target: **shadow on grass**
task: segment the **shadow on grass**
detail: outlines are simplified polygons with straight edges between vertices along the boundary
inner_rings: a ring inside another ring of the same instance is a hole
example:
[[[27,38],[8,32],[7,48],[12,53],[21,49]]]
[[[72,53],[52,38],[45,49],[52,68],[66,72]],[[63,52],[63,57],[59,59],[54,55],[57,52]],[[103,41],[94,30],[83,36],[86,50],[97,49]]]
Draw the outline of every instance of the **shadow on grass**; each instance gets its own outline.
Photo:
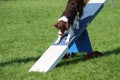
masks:
[[[78,56],[74,58],[71,60],[67,60],[62,62],[57,65],[57,67],[59,67],[63,65],[75,64],[81,61],[85,61],[84,56],[83,54],[81,58],[80,56],[82,55]],[[108,51],[104,52],[101,57],[108,56],[113,55],[111,54],[116,54],[116,55],[120,54],[120,46],[119,48]],[[79,52],[78,54],[80,54]],[[93,57],[93,59],[94,59],[94,58]]]
[[[119,47],[116,49],[104,52],[103,56],[108,56],[112,54],[116,54],[116,55],[120,54],[120,47]]]
[[[5,67],[3,66],[11,65],[17,63],[21,63],[19,64],[23,63],[27,63],[31,61],[37,61],[38,60],[40,56],[38,56],[34,58],[33,57],[29,57],[24,59],[18,59],[5,62],[1,63],[0,62],[0,67]],[[63,65],[75,64],[81,61],[85,61],[84,57],[82,56],[84,55],[77,55],[76,57],[68,59],[65,59],[56,66],[59,67]],[[104,52],[102,56],[100,57],[105,56],[109,56],[113,54],[117,54],[116,55],[120,54],[120,46],[119,48],[112,50]],[[79,52],[78,54],[80,54]]]
[[[55,67],[60,67],[64,65],[75,64],[76,64],[81,61],[85,61],[84,56],[85,55],[78,55],[72,58],[64,59]],[[76,53],[79,54],[81,53]]]
[[[0,67],[5,67],[3,66],[11,65],[16,63],[20,64],[23,63],[27,63],[31,61],[35,61],[39,59],[40,55],[39,57],[35,57],[35,58],[30,57],[23,59],[18,59],[5,62],[1,63],[0,62]]]

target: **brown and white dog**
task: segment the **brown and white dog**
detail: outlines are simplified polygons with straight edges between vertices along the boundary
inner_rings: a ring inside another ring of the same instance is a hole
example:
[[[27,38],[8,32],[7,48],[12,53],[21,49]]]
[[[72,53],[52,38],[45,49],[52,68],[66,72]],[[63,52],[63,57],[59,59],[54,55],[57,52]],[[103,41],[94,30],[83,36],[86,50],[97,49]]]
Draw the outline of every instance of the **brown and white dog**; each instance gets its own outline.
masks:
[[[73,29],[73,28],[77,27],[78,29],[79,23],[79,19],[82,15],[83,13],[83,9],[88,0],[68,0],[66,8],[59,19],[58,18],[58,22],[54,25],[59,31],[58,32],[58,37],[55,43],[55,44],[59,44],[61,40],[61,39],[65,33],[65,31],[68,31],[68,35],[66,39],[65,43],[69,43],[70,41],[71,36],[74,34]]]

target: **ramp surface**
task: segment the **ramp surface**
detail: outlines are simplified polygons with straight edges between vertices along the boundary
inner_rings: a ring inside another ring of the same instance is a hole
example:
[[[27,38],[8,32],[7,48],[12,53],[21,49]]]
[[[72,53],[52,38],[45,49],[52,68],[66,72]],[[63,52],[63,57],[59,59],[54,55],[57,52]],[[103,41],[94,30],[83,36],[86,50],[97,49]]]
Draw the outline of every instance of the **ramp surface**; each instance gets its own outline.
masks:
[[[53,69],[60,60],[68,50],[67,46],[61,46],[63,45],[59,46],[51,45],[46,51],[34,65],[29,71],[33,71],[46,72],[49,70]]]

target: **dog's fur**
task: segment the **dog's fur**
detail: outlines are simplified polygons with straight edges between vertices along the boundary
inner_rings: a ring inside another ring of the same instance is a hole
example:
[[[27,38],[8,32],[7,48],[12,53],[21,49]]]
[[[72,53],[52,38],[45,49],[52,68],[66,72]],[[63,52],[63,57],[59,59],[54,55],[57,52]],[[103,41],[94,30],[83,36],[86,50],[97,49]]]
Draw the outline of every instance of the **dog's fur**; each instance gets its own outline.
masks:
[[[79,19],[81,17],[83,13],[83,9],[85,5],[87,2],[87,0],[68,0],[68,2],[66,8],[59,19],[58,18],[58,22],[54,25],[59,31],[58,33],[59,35],[57,41],[56,40],[55,44],[58,44],[63,36],[65,31],[69,31],[66,41],[66,43],[69,43],[70,37],[71,37],[73,32],[71,26],[73,26],[73,24],[75,20],[75,17],[77,20],[76,16],[78,12],[79,14],[78,13]]]

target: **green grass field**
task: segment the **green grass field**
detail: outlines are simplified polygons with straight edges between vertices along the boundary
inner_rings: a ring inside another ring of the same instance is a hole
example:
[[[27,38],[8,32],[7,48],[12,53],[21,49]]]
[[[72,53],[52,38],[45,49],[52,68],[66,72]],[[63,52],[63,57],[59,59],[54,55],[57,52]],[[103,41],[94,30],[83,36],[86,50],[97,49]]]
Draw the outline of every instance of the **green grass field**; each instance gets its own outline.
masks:
[[[120,5],[119,7],[120,0],[115,0],[115,2],[114,6],[111,5],[110,0],[109,1],[102,10],[92,22],[89,26],[88,29],[89,34],[93,50],[95,51],[97,50],[102,52],[104,56],[97,58],[92,59],[85,61],[83,60],[83,56],[82,55],[87,53],[78,53],[76,57],[67,59],[62,59],[60,63],[51,71],[47,73],[29,73],[28,71],[37,60],[45,51],[55,40],[57,36],[57,30],[52,26],[54,25],[64,9],[66,4],[67,0],[0,0],[0,80],[119,80],[120,78],[120,24]]]

